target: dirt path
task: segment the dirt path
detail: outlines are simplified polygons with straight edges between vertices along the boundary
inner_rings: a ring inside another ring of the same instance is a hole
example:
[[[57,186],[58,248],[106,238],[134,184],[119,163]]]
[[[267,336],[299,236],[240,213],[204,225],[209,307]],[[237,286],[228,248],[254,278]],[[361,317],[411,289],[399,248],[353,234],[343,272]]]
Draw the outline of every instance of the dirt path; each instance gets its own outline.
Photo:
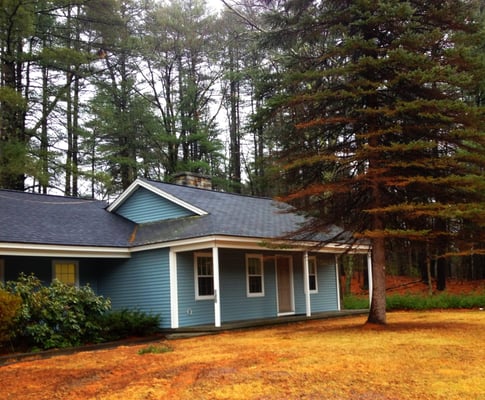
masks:
[[[123,346],[112,349],[78,353],[42,360],[22,362],[0,367],[1,400],[82,399],[306,399],[397,399],[485,399],[485,324],[485,311],[466,311],[409,313],[389,313],[389,327],[375,331],[364,328],[365,317],[361,316],[341,319],[304,322],[269,328],[229,332],[208,336],[150,343],[157,349],[172,348],[170,352],[139,354],[140,350],[147,349],[148,345]]]

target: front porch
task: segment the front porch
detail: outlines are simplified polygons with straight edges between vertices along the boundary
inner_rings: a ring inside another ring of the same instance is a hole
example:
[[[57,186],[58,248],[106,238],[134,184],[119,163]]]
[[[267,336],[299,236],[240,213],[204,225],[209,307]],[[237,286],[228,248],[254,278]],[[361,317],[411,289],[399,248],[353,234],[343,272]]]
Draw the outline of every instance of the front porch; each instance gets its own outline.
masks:
[[[359,315],[365,315],[369,312],[366,308],[359,310],[349,310],[333,311],[319,312],[315,313],[310,316],[303,314],[283,316],[271,318],[237,321],[222,323],[220,327],[217,327],[213,324],[208,324],[188,327],[184,327],[173,329],[163,329],[162,332],[168,339],[173,339],[218,333],[219,332],[243,329],[247,329],[277,325],[294,323],[313,320],[317,320],[337,318]]]

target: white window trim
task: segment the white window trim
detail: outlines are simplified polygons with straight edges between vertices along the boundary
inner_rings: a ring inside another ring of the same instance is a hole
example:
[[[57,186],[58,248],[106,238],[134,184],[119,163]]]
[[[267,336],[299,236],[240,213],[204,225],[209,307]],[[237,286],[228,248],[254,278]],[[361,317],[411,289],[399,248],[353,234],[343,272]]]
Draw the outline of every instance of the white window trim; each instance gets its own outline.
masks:
[[[56,264],[74,264],[75,266],[75,281],[74,285],[75,287],[79,287],[79,263],[77,260],[67,259],[56,259],[52,261],[52,281],[57,278],[56,277],[56,272],[55,268]]]
[[[5,264],[4,259],[0,259],[0,283],[3,284],[5,283]]]
[[[215,295],[199,295],[199,284],[198,277],[199,279],[198,270],[198,263],[197,261],[199,257],[207,257],[213,259],[213,256],[211,252],[198,252],[194,253],[194,283],[195,299],[198,300],[213,300],[215,299]],[[214,277],[214,264],[213,266],[212,277]]]
[[[261,254],[246,254],[246,285],[247,297],[264,297],[265,295],[264,274],[264,270],[263,255]],[[254,258],[259,259],[259,260],[261,267],[261,283],[262,291],[260,292],[254,293],[250,293],[249,288],[250,290],[249,277],[250,277],[249,272],[249,260],[250,258]]]
[[[309,267],[308,271],[309,275],[309,281],[310,283],[311,262],[313,262],[314,267],[315,285],[315,289],[311,289],[309,286],[309,292],[312,293],[318,293],[318,270],[317,257],[315,256],[309,256],[308,259],[309,263]]]

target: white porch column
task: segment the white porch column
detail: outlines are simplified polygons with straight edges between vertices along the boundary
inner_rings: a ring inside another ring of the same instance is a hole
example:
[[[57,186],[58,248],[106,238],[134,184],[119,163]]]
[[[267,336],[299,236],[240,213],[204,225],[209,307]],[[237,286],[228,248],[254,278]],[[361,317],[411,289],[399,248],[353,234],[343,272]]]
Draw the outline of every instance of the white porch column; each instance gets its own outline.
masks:
[[[303,266],[304,284],[305,304],[306,312],[306,316],[309,317],[311,316],[311,302],[310,295],[309,274],[309,260],[308,253],[306,250],[303,255]]]
[[[178,294],[177,271],[177,259],[176,252],[170,249],[169,256],[169,264],[170,286],[170,296],[171,318],[171,328],[175,329],[179,327],[178,301]]]
[[[214,297],[214,309],[215,327],[221,327],[221,317],[220,294],[220,285],[219,264],[218,247],[214,244],[214,247],[212,248],[213,268],[213,275]]]
[[[341,286],[339,266],[339,256],[337,253],[335,256],[335,273],[336,279],[337,299],[337,310],[340,311],[342,310],[341,297]]]
[[[369,298],[369,305],[371,304],[373,291],[373,282],[372,263],[372,254],[370,250],[367,255],[368,278]]]

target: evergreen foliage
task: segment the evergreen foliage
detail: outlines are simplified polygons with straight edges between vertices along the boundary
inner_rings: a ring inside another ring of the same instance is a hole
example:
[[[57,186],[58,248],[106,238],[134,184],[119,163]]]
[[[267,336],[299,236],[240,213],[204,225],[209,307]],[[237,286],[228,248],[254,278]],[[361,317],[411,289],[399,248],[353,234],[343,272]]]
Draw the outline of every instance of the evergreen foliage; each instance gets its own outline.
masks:
[[[476,3],[461,1],[432,1],[422,2],[389,0],[385,1],[288,1],[281,10],[268,16],[273,28],[265,37],[267,43],[279,52],[280,73],[276,77],[276,93],[268,103],[268,114],[280,120],[278,139],[280,156],[288,189],[285,198],[299,210],[316,218],[298,233],[311,235],[334,223],[356,233],[355,238],[369,239],[373,247],[374,294],[369,322],[385,323],[385,247],[390,239],[426,243],[432,256],[444,256],[454,252],[472,252],[483,243],[484,206],[483,169],[485,161],[485,144],[483,110],[469,97],[483,68],[473,49],[480,42],[481,24]]]

